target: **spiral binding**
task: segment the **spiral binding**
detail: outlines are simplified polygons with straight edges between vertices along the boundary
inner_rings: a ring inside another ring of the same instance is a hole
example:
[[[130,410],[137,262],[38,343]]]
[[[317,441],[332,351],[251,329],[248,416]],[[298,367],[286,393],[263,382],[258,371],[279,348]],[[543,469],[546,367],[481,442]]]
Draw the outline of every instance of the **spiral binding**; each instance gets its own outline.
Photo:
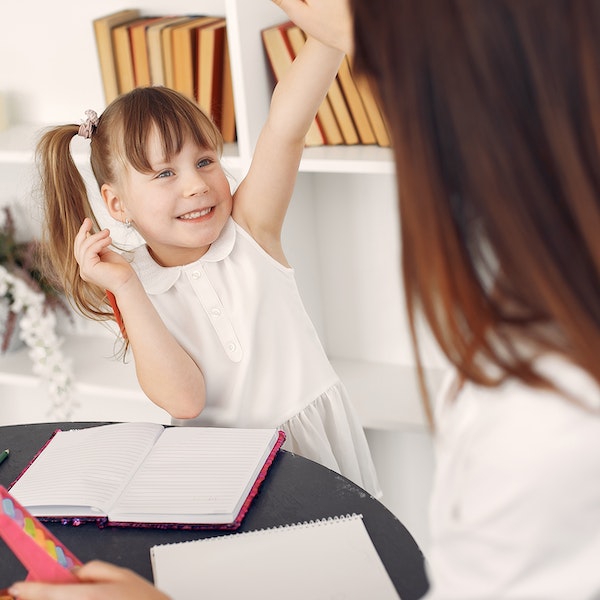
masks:
[[[163,546],[177,546],[181,544],[204,542],[222,542],[226,540],[236,539],[237,536],[251,536],[268,534],[282,530],[295,529],[301,529],[321,526],[340,521],[345,521],[364,518],[362,513],[352,513],[350,514],[342,515],[313,520],[309,520],[260,529],[240,532],[195,540],[183,542],[178,542],[170,544],[160,544]]]

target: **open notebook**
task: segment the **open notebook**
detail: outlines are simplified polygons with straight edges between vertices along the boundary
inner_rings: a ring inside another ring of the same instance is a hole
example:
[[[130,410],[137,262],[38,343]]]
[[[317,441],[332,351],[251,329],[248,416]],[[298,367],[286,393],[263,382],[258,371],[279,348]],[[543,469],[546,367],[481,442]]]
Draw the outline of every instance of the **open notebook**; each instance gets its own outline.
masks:
[[[328,599],[361,600],[398,600],[399,596],[365,528],[360,514],[281,527],[233,534],[180,543],[155,546],[151,548],[151,559],[155,586],[175,600],[196,600],[200,598],[218,598],[222,600],[236,600],[240,598],[260,598],[264,600],[305,600]]]
[[[283,433],[275,429],[251,429],[196,427],[167,427],[152,423],[121,423],[76,430],[57,431],[11,488],[11,494],[34,515],[43,518],[93,520],[109,525],[166,526],[192,528],[237,528],[284,439]]]

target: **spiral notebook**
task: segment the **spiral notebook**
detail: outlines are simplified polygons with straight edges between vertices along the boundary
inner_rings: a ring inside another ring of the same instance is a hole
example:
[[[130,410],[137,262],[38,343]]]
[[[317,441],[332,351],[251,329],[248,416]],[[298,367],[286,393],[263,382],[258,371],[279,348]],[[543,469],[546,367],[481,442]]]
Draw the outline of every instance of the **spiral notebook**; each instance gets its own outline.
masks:
[[[150,552],[155,585],[175,600],[196,600],[201,597],[228,600],[259,597],[263,600],[309,600],[331,598],[350,600],[398,600],[399,596],[371,540],[360,515],[350,515],[275,528],[239,533],[187,542],[154,546]]]

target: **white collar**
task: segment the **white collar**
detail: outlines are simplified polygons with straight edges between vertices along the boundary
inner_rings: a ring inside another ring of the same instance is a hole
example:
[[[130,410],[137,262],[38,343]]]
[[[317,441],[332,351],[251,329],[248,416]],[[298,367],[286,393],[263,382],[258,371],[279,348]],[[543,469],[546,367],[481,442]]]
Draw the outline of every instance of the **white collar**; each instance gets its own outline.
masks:
[[[170,267],[163,267],[157,264],[150,254],[145,243],[132,251],[133,266],[147,293],[153,295],[157,295],[165,292],[173,286],[179,278],[182,272],[195,269],[202,263],[220,261],[229,256],[234,246],[236,237],[236,229],[233,219],[229,217],[218,238],[211,245],[206,253],[195,262],[180,266]]]

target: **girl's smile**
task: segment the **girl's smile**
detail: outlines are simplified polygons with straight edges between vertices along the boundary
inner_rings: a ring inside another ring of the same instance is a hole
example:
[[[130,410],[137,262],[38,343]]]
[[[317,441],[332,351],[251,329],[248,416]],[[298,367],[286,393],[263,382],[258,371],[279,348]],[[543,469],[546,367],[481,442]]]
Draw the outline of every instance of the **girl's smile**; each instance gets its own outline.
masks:
[[[212,207],[204,209],[187,213],[178,217],[180,219],[187,221],[195,221],[207,215],[212,211]]]

